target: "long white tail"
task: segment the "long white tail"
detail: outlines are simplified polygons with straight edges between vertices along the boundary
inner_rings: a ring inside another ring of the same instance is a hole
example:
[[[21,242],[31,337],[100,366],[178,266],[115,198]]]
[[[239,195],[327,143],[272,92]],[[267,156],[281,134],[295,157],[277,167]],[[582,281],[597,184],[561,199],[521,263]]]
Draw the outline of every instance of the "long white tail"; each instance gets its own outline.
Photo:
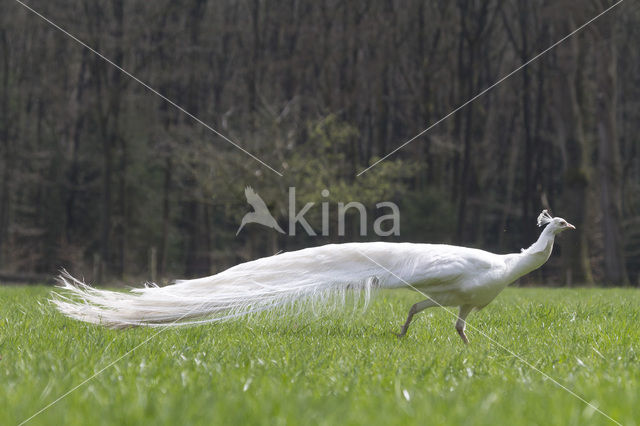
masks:
[[[165,287],[149,286],[124,293],[93,288],[67,274],[60,276],[62,292],[56,293],[52,301],[62,313],[74,319],[115,328],[134,326],[183,325],[226,320],[279,307],[283,308],[301,302],[326,304],[328,300],[337,300],[344,304],[346,292],[355,290],[367,303],[373,288],[393,288],[405,286],[397,277],[422,279],[416,274],[424,254],[424,245],[401,243],[350,243],[338,245],[328,245],[281,254],[241,264],[209,277],[180,281]]]

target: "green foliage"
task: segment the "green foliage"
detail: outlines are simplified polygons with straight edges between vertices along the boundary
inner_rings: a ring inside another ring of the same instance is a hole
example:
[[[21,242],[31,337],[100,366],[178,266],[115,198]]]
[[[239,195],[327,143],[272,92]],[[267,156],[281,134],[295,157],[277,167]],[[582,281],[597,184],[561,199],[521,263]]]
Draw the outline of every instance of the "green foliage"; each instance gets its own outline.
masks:
[[[329,189],[332,195],[331,199],[347,202],[353,200],[357,200],[367,205],[372,205],[382,200],[394,198],[408,190],[401,180],[410,177],[416,168],[408,161],[389,159],[359,177],[355,176],[361,171],[356,161],[357,155],[357,143],[360,136],[356,128],[348,123],[340,120],[334,115],[329,115],[323,119],[308,123],[307,141],[296,148],[291,157],[289,174],[295,177],[296,186],[304,189],[313,199],[317,199],[319,193],[325,188]],[[371,165],[378,159],[372,158]]]
[[[592,290],[507,289],[494,303],[469,318],[468,331],[472,345],[465,347],[455,332],[451,315],[441,309],[428,310],[418,316],[405,339],[400,341],[389,332],[398,329],[410,304],[419,299],[414,292],[381,292],[363,316],[344,313],[331,317],[293,316],[276,319],[266,316],[191,328],[109,330],[68,320],[46,303],[50,288],[0,287],[0,383],[0,424],[17,424],[119,358],[124,357],[32,420],[29,425],[142,424],[387,424],[560,425],[613,424],[604,417],[481,335],[482,331],[623,424],[635,425],[640,417],[637,396],[640,392],[638,291],[629,290]]]

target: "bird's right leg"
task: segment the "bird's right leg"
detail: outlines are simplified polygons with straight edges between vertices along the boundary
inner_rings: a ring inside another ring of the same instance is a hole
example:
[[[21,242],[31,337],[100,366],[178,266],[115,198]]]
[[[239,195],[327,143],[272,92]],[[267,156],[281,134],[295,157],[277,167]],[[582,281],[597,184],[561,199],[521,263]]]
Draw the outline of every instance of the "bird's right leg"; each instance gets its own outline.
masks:
[[[455,326],[458,333],[465,344],[469,343],[468,339],[465,333],[466,322],[466,318],[473,309],[473,306],[469,305],[461,305],[459,312],[458,319]]]
[[[395,333],[398,337],[402,337],[406,335],[406,333],[415,314],[420,312],[425,309],[430,307],[439,306],[436,302],[431,299],[427,299],[417,303],[412,306],[409,311],[407,319],[402,328],[400,333]]]

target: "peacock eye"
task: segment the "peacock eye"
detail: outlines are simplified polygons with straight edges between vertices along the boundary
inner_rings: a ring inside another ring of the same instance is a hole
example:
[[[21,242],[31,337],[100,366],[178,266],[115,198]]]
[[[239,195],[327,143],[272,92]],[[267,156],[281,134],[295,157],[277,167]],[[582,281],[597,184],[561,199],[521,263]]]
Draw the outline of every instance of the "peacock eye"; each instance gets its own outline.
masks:
[[[566,224],[566,221],[562,221],[559,223],[563,226],[566,226],[567,222]]]

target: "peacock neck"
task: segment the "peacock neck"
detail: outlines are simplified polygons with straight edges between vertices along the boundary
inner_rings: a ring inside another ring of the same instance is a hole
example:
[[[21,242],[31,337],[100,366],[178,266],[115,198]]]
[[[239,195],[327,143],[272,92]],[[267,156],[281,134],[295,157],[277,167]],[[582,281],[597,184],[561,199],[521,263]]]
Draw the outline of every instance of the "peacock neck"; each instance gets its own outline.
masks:
[[[548,259],[551,254],[554,242],[555,235],[547,226],[541,233],[537,241],[528,248],[517,254],[507,255],[507,267],[509,268],[508,275],[514,280],[542,266]]]

